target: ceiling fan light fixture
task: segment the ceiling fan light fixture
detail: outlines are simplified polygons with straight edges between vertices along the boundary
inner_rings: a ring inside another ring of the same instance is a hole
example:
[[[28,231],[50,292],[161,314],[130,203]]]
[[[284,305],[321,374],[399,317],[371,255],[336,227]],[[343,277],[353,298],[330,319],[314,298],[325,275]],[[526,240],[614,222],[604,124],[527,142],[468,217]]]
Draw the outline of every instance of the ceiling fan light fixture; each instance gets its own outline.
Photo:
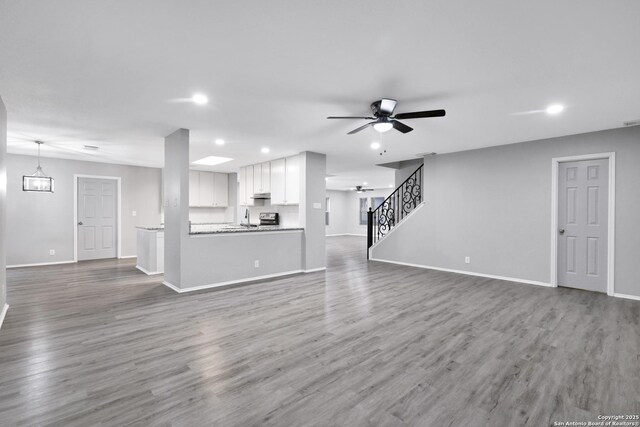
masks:
[[[378,122],[373,125],[374,129],[379,132],[382,133],[386,132],[392,129],[393,128],[393,124],[389,122],[385,121],[381,121],[383,122]]]

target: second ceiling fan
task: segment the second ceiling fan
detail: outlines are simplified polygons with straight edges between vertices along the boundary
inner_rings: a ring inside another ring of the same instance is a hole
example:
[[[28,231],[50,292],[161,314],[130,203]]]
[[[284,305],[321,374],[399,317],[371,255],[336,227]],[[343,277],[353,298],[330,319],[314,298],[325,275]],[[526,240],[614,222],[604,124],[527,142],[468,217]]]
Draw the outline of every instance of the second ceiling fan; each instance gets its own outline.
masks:
[[[351,131],[347,134],[353,134],[372,126],[379,132],[385,132],[393,128],[403,133],[408,133],[414,129],[397,120],[415,119],[419,118],[443,117],[446,113],[444,109],[402,113],[393,115],[397,102],[396,100],[383,98],[383,99],[373,102],[370,107],[374,117],[361,117],[331,116],[326,118],[331,119],[354,119],[373,120],[373,121]]]

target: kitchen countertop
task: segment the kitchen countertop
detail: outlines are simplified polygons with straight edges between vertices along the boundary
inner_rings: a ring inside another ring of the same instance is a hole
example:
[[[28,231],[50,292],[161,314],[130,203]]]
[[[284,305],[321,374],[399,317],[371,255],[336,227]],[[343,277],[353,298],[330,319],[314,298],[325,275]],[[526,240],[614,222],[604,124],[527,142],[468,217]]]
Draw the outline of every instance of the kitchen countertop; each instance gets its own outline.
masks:
[[[190,235],[214,234],[233,233],[262,232],[287,231],[305,230],[302,227],[286,226],[279,225],[275,226],[271,225],[257,226],[253,226],[250,228],[231,223],[200,223],[198,224],[192,223],[191,228]],[[148,227],[137,226],[136,228],[147,231],[164,231],[164,225]]]
[[[275,226],[269,225],[253,227],[250,228],[237,225],[238,224],[215,225],[195,226],[192,224],[190,235],[212,234],[235,233],[243,233],[266,232],[303,230],[303,227],[279,226]]]

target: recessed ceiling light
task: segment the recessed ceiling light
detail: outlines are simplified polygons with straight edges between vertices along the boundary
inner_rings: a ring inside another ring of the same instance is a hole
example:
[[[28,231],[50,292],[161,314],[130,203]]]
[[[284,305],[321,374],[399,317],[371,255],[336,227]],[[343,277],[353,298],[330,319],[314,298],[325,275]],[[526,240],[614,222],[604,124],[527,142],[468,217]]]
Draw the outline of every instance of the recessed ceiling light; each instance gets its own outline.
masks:
[[[392,188],[395,186],[392,184],[391,184],[387,187]]]
[[[378,122],[373,125],[374,129],[379,132],[382,133],[389,131],[393,126],[393,124],[389,122]]]
[[[266,154],[267,153],[271,152],[269,151],[271,150],[267,147],[263,147],[262,149],[261,147],[261,152]]]
[[[373,149],[376,150],[380,148],[381,144],[378,142],[372,142],[370,146],[372,150]]]
[[[558,114],[564,110],[564,106],[559,104],[555,104],[548,106],[545,110],[547,114],[553,114],[551,115]]]
[[[363,182],[363,185],[368,185],[368,183],[367,182]]]
[[[215,144],[221,146],[225,144],[225,141],[222,139],[216,139],[215,142]]]
[[[211,166],[220,164],[234,160],[231,158],[213,156],[209,156],[193,162],[192,164],[201,165]]]
[[[329,177],[325,177],[325,181],[328,181]]]
[[[201,94],[196,94],[192,96],[192,101],[197,104],[202,105],[206,104],[208,102],[208,98],[205,95]]]

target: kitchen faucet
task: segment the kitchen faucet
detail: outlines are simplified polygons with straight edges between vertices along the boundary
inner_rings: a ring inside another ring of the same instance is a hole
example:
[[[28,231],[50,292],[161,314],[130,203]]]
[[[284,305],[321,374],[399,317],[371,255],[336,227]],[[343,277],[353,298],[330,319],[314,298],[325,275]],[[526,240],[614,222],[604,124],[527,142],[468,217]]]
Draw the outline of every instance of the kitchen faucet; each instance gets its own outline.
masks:
[[[247,208],[246,207],[245,214],[245,218],[247,221],[247,223],[245,224],[247,227],[251,227],[250,216],[250,210]]]

